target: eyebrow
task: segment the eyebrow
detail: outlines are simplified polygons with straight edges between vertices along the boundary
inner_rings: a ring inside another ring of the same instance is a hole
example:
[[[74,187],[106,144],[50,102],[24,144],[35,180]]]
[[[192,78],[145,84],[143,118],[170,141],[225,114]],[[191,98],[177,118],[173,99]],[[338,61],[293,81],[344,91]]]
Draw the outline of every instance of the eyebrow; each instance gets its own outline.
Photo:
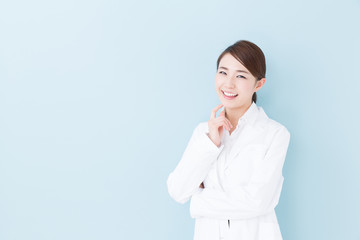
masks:
[[[243,72],[249,74],[247,71],[241,70],[235,70],[238,72]],[[222,67],[218,67],[226,70],[228,70],[228,68],[224,67],[220,66]]]

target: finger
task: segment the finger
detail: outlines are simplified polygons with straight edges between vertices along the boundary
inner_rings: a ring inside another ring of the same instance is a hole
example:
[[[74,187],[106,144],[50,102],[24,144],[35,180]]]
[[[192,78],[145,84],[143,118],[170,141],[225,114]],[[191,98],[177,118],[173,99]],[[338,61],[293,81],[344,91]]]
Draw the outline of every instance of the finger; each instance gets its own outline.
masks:
[[[226,122],[227,122],[232,129],[233,126],[230,121],[230,120],[225,117]]]
[[[232,129],[230,121],[223,117],[216,118],[218,119],[218,122],[216,122],[216,125],[219,129],[219,127],[223,127],[227,130],[230,131],[231,127]]]
[[[225,106],[223,110],[224,114],[220,115],[223,116],[224,116],[224,117],[227,121],[228,122],[230,127],[233,128],[233,126],[229,120],[225,115],[226,109],[225,111]]]
[[[231,126],[230,122],[225,116],[225,111],[222,111],[220,115],[219,116],[223,121],[225,127],[229,132],[231,128],[230,126]]]
[[[229,120],[227,118],[226,120],[230,128],[233,128],[233,126]]]
[[[222,120],[222,124],[229,130],[233,128],[232,124],[231,123],[228,119],[223,117],[221,120]]]
[[[215,119],[216,117],[216,113],[223,105],[224,104],[220,104],[212,110],[211,114],[210,119]]]
[[[224,114],[225,114],[223,110],[219,115],[218,118],[218,119],[225,120],[226,120],[226,121],[232,129],[233,126],[229,120],[230,119],[226,118]]]
[[[230,122],[226,119],[225,118],[224,122],[228,131],[232,130],[231,129],[231,125]]]

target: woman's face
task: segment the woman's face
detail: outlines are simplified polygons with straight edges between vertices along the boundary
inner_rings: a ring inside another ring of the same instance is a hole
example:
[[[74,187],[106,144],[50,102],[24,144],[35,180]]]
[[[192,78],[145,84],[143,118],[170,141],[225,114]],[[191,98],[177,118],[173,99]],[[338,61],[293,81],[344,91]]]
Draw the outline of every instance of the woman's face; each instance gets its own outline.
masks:
[[[226,109],[237,108],[246,106],[252,102],[252,97],[253,93],[260,89],[265,81],[265,77],[260,81],[256,81],[256,78],[235,58],[229,53],[226,53],[222,58],[219,63],[218,72],[217,70],[215,81],[215,85],[216,91],[222,104],[224,105]],[[232,95],[237,94],[234,96],[226,96],[224,92],[228,93]]]

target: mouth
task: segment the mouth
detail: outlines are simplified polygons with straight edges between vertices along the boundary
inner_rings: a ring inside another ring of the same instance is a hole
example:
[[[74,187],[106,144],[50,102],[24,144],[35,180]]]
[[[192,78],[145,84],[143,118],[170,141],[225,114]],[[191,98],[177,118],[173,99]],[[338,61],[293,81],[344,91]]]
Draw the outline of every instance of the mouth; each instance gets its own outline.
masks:
[[[238,94],[231,93],[227,92],[224,92],[222,89],[221,91],[225,99],[231,100],[236,98],[238,95]]]

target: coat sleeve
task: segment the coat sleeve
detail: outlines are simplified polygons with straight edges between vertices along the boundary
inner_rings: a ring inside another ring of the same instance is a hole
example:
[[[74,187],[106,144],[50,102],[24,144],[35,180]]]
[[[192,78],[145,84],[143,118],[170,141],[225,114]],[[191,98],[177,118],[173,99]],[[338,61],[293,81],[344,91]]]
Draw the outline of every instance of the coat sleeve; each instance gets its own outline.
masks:
[[[205,187],[192,196],[190,204],[190,213],[193,218],[205,217],[209,217],[221,219],[246,219],[273,212],[279,200],[283,182],[282,170],[286,155],[290,139],[290,134],[286,128],[282,126],[276,133],[263,159],[258,162],[255,169],[252,174],[248,185],[236,185],[224,191]]]
[[[201,130],[201,122],[194,130],[186,148],[177,166],[169,175],[167,179],[167,184],[169,195],[176,201],[183,204],[188,201],[193,194],[201,190],[200,185],[207,175],[212,165],[216,160],[224,146],[222,142],[218,148],[209,137],[207,132]]]

